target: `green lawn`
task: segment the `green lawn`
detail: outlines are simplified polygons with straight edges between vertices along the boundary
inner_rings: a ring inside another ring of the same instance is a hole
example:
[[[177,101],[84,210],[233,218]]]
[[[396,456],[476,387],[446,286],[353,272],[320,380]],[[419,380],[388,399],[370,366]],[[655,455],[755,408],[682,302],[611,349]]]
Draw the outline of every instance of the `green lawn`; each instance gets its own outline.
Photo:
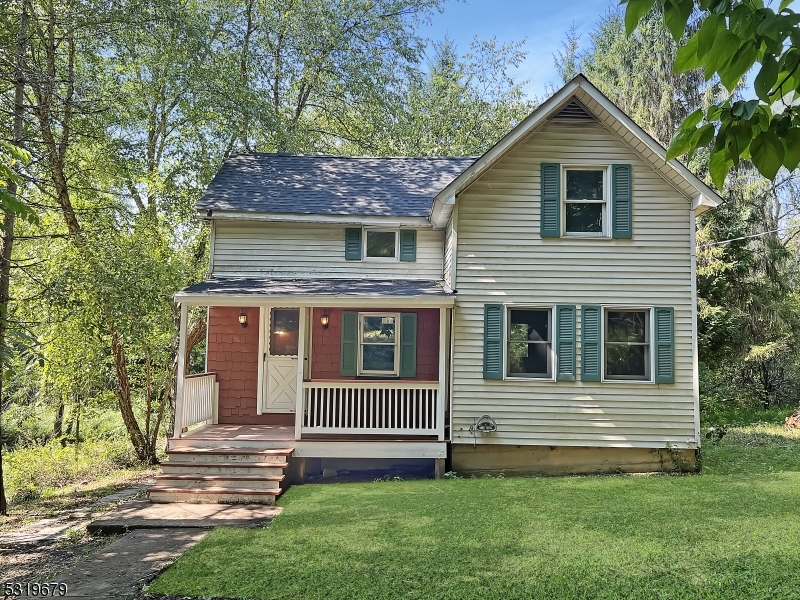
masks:
[[[472,479],[294,486],[279,502],[286,510],[265,530],[216,529],[163,574],[149,592],[238,598],[289,599],[417,598],[492,599],[639,598],[643,599],[702,598],[761,599],[800,598],[800,435],[786,435],[776,426],[763,426],[731,431],[719,445],[705,448],[703,476],[600,477]]]

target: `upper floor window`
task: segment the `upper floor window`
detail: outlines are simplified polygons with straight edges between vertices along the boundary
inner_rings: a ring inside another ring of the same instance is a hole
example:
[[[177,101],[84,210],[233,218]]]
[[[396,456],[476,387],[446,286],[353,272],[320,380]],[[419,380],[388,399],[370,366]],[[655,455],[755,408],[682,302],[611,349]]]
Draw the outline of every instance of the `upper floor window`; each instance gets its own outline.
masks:
[[[564,168],[565,179],[564,192],[564,230],[566,235],[593,236],[606,236],[607,224],[607,203],[605,180],[606,168]]]
[[[367,229],[365,232],[366,239],[365,248],[365,257],[370,258],[396,258],[397,254],[397,230],[371,230]]]
[[[540,181],[540,234],[542,238],[578,237],[624,239],[633,239],[633,185],[632,168],[630,164],[620,164],[581,166],[542,162]]]
[[[367,259],[391,261],[396,260],[403,262],[413,262],[417,260],[417,230],[412,228],[388,229],[360,228],[345,228],[344,251],[345,260],[352,261],[359,261]]]

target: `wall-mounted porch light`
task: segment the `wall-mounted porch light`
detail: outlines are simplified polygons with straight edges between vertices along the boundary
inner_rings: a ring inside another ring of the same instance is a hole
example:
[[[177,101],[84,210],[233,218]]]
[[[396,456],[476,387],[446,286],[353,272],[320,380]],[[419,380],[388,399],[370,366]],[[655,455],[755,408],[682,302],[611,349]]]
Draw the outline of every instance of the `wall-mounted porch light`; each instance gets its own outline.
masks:
[[[327,329],[329,325],[329,316],[326,311],[324,311],[320,319],[321,327],[322,325],[323,330],[327,330]]]
[[[238,316],[238,320],[242,328],[247,328],[247,315],[244,309],[242,308]]]

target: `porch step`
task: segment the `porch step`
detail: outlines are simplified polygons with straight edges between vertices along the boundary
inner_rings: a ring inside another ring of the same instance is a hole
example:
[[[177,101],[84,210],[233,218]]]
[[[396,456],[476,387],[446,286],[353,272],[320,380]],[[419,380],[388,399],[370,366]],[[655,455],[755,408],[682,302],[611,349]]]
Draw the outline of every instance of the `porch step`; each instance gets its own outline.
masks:
[[[225,503],[247,503],[274,504],[275,500],[289,484],[286,474],[293,448],[259,448],[240,447],[236,446],[217,446],[212,448],[191,446],[170,449],[167,460],[162,465],[162,474],[156,476],[156,484],[147,491],[152,502]]]
[[[273,490],[281,488],[286,475],[267,475],[259,476],[236,474],[215,475],[187,474],[163,474],[155,477],[156,486],[167,486],[177,488],[194,488],[208,486],[229,489],[236,489],[246,487],[254,489]]]
[[[231,462],[225,462],[221,461],[215,462],[187,461],[186,462],[171,460],[161,465],[163,474],[196,474],[219,475],[231,474],[252,475],[282,475],[288,466],[288,462],[247,462],[243,461]]]
[[[193,447],[183,447],[169,450],[167,454],[170,460],[176,459],[181,462],[226,462],[249,463],[272,463],[276,464],[285,463],[287,457],[292,455],[294,449],[254,449],[234,447],[201,448]]]
[[[248,488],[230,488],[205,486],[193,488],[189,487],[172,487],[155,485],[148,490],[151,502],[182,502],[202,504],[207,503],[234,504],[274,504],[277,497],[284,491],[279,488],[269,490]]]

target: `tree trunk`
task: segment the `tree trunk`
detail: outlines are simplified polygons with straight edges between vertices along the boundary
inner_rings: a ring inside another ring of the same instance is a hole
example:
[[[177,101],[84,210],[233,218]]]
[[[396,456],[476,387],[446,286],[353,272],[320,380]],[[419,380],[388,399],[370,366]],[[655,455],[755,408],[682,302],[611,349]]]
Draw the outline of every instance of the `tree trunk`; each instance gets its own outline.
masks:
[[[21,10],[19,25],[16,38],[16,55],[14,79],[15,98],[12,131],[14,145],[21,146],[23,139],[24,93],[25,83],[25,58],[28,23],[27,0],[23,0]],[[10,278],[14,236],[14,228],[15,216],[13,212],[9,212],[4,215],[4,226],[0,236],[0,349],[6,344],[6,337],[8,326],[8,317]],[[2,455],[2,444],[0,441],[0,515],[7,515],[7,502],[4,486]],[[2,406],[3,390],[4,364],[0,363],[0,406]],[[7,189],[10,194],[16,195],[18,190],[16,183],[12,181],[7,184]],[[2,440],[2,429],[0,429],[0,440]]]
[[[147,462],[149,458],[147,450],[147,444],[135,416],[132,405],[129,376],[128,376],[125,351],[119,334],[112,326],[110,330],[112,351],[117,379],[117,385],[115,392],[123,421],[138,459],[143,462]]]
[[[63,434],[63,423],[64,417],[65,407],[64,403],[62,399],[56,411],[54,419],[53,428],[53,435],[57,438],[61,438]]]

